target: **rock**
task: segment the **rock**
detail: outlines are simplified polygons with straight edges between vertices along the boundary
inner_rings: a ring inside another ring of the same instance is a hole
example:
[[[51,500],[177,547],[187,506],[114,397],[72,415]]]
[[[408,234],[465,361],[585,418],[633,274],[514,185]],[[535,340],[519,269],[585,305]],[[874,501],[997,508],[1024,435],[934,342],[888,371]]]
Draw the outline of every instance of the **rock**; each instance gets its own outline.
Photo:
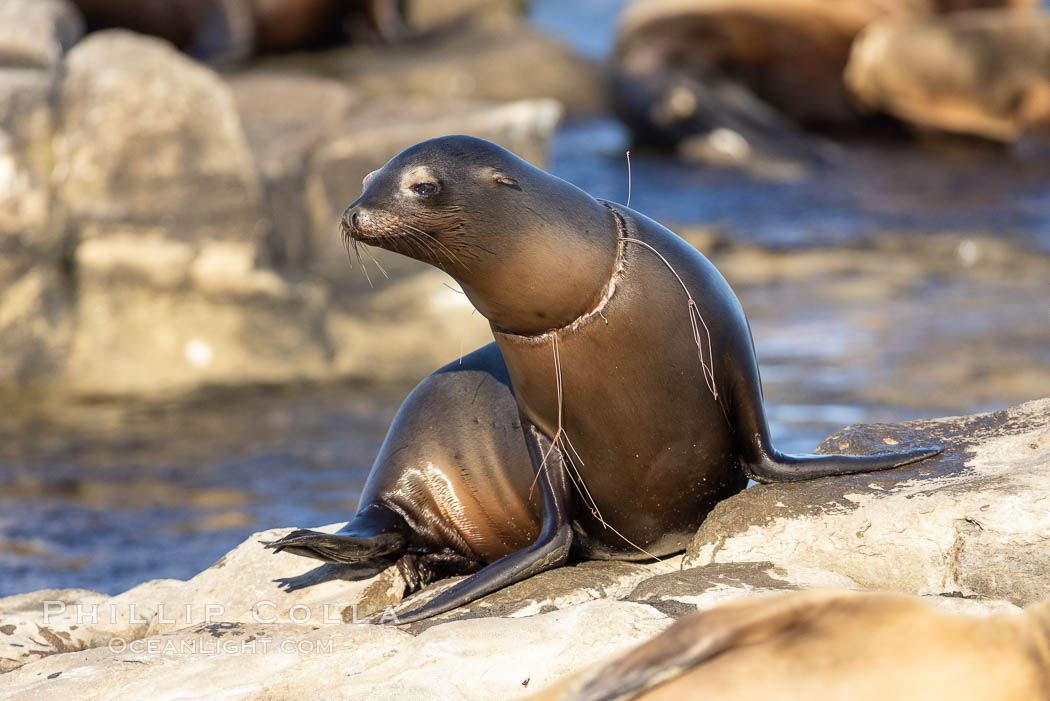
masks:
[[[361,694],[376,699],[432,698],[437,699],[457,698],[478,699],[522,697],[615,650],[622,650],[663,630],[672,620],[647,606],[625,602],[593,601],[564,610],[524,618],[480,619],[453,622],[431,628],[407,644],[386,662],[353,679],[342,691],[349,699]]]
[[[76,325],[66,369],[65,389],[83,393],[122,394],[188,389],[208,383],[229,384],[325,377],[330,371],[331,352],[327,329],[327,294],[323,286],[290,278],[273,270],[256,169],[231,93],[216,73],[185,58],[164,42],[119,31],[96,33],[70,51],[60,89],[61,117],[56,143],[55,185],[75,246],[73,257],[77,277]]]
[[[889,20],[872,25],[855,42],[845,74],[846,85],[868,109],[885,112],[919,128],[975,135],[1009,143],[1029,134],[1050,140],[1050,17],[1038,11],[989,10],[960,13],[933,20],[903,19]]]
[[[252,242],[214,241],[201,244],[195,256],[190,245],[157,234],[147,235],[142,230],[88,239],[78,249],[77,329],[68,362],[67,392],[108,395],[183,391],[206,384],[234,384],[288,381],[329,376],[331,352],[328,339],[326,290],[314,283],[287,281],[272,270],[253,265],[257,250]]]
[[[382,277],[366,255],[351,265],[343,256],[340,262],[344,268],[338,308],[330,317],[329,331],[335,351],[334,368],[340,375],[385,382],[419,381],[438,368],[493,340],[487,319],[477,313],[452,279],[441,271],[414,261],[397,261],[394,256],[374,251],[384,268],[391,270],[391,280]],[[361,267],[367,265],[372,272],[374,291],[365,284]]]
[[[68,280],[55,269],[47,265],[34,268],[12,283],[0,289],[0,382],[22,385],[38,382],[53,382],[62,376],[74,331],[72,304],[73,294]]]
[[[47,658],[5,675],[0,698],[55,697],[68,696],[80,699],[135,698],[155,695],[159,688],[177,691],[181,697],[200,697],[293,699],[317,697],[388,699],[486,699],[524,696],[594,661],[623,650],[662,631],[671,621],[647,606],[623,602],[595,601],[562,611],[520,619],[483,619],[453,622],[430,629],[416,638],[392,627],[335,623],[294,624],[218,623],[197,626],[124,645],[119,643],[90,651]]]
[[[1050,398],[989,414],[847,428],[825,440],[820,450],[869,454],[892,446],[899,449],[939,442],[947,446],[943,456],[894,471],[789,484],[756,486],[716,506],[684,556],[653,563],[588,561],[544,572],[438,617],[398,629],[355,623],[372,614],[387,617],[437,595],[455,581],[440,582],[402,603],[405,582],[393,565],[338,566],[265,550],[263,544],[289,532],[282,528],[257,533],[190,581],[158,580],[113,597],[83,591],[41,592],[0,600],[0,659],[6,674],[3,694],[73,694],[80,698],[137,695],[160,684],[191,696],[206,682],[211,696],[300,698],[336,688],[346,699],[367,693],[370,698],[484,698],[527,693],[528,683],[549,684],[596,659],[658,633],[675,617],[732,600],[808,588],[908,590],[949,611],[982,614],[1005,612],[1046,596],[1050,588],[1050,513],[1044,488],[1050,467]],[[97,606],[101,617],[83,620]]]
[[[54,118],[51,94],[53,87],[53,77],[45,71],[26,69],[0,69],[0,255],[0,284],[7,284],[27,272],[30,267],[43,263],[55,264],[60,257],[63,241],[60,222],[52,214],[52,203],[49,184],[51,161],[50,139]]]
[[[307,621],[354,622],[399,602],[405,585],[394,567],[355,567],[330,565],[306,558],[277,554],[265,549],[262,543],[279,539],[291,529],[274,529],[254,534],[211,566],[177,588],[170,590],[160,603],[167,614],[152,618],[149,629],[152,635],[190,626],[216,622],[281,624]],[[343,524],[336,524],[319,530],[333,531]]]
[[[49,182],[52,163],[51,136],[55,120],[53,98],[58,64],[65,49],[81,34],[78,14],[65,3],[57,0],[0,0],[0,385],[20,386],[61,376],[72,338],[73,322],[71,281],[60,271],[65,242],[61,216],[55,216]]]
[[[683,567],[761,560],[827,570],[847,577],[864,587],[924,594],[941,594],[1006,600],[1022,606],[1045,597],[1050,593],[1050,500],[1044,487],[1050,474],[1050,398],[987,414],[847,428],[823,441],[818,452],[870,453],[940,443],[947,449],[938,457],[891,471],[797,483],[756,486],[717,505],[688,547]]]
[[[104,646],[115,638],[133,640],[146,636],[150,619],[156,614],[157,600],[168,590],[183,583],[177,580],[155,580],[138,586],[118,596],[112,597],[86,590],[43,590],[0,599],[0,674],[48,656]]]
[[[82,18],[77,10],[65,0],[0,0],[0,67],[13,67],[56,70],[63,55],[83,34],[84,30]]]
[[[53,698],[62,693],[78,699],[145,698],[155,696],[160,688],[178,692],[181,697],[244,699],[256,698],[285,699],[331,696],[333,691],[345,686],[346,678],[381,663],[410,636],[395,629],[377,626],[215,623],[190,627],[178,632],[142,640],[114,642],[108,646],[76,654],[52,657],[5,675],[0,698]]]
[[[61,119],[56,139],[55,184],[68,212],[70,225],[81,237],[107,234],[108,227],[163,229],[166,237],[196,243],[205,239],[229,239],[260,243],[259,184],[233,99],[217,74],[179,54],[166,42],[122,31],[96,32],[73,48],[67,57],[60,92]]]
[[[849,578],[830,572],[791,565],[779,566],[769,562],[735,562],[712,564],[651,577],[641,582],[626,598],[631,601],[648,604],[670,616],[677,617],[699,610],[705,610],[738,598],[760,596],[807,588],[838,588],[855,589],[859,586]]]
[[[228,79],[262,183],[264,193],[263,204],[268,221],[270,255],[276,265],[298,270],[308,269],[314,262],[312,223],[307,197],[306,182],[309,162],[316,147],[324,140],[339,132],[356,100],[352,91],[339,82],[305,75],[293,76],[261,72],[234,73]]]
[[[602,106],[601,81],[597,67],[576,55],[564,44],[519,20],[503,22],[461,22],[413,40],[391,46],[360,44],[319,52],[264,59],[258,66],[260,70],[321,75],[345,82],[367,99],[413,96],[440,100],[511,101],[546,98],[556,99],[571,115],[596,112]],[[435,21],[456,9],[443,3],[424,3],[437,6],[426,13],[437,16]],[[500,14],[498,7],[492,7],[492,14]]]
[[[646,564],[612,561],[587,561],[546,571],[488,595],[470,604],[442,615],[406,626],[410,632],[419,632],[452,621],[501,617],[522,617],[571,608],[582,603],[598,599],[626,599],[639,583],[677,570],[681,559],[673,557],[656,563]],[[402,606],[398,606],[394,614],[415,609],[453,585],[453,580],[426,589],[418,595],[406,600]]]

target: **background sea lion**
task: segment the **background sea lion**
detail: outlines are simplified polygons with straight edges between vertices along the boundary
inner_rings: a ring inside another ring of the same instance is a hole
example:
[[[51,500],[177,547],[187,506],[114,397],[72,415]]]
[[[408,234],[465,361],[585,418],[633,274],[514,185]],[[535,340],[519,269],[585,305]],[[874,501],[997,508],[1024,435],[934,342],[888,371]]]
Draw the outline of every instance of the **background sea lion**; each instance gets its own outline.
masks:
[[[365,180],[365,193],[344,213],[344,228],[351,237],[423,260],[447,271],[490,323],[510,379],[543,508],[539,535],[531,545],[506,556],[400,618],[403,623],[440,613],[567,560],[571,551],[586,558],[649,559],[681,551],[715,503],[743,489],[749,477],[761,481],[786,481],[886,469],[936,454],[940,448],[869,456],[789,456],[773,448],[762,404],[759,374],[746,317],[728,284],[704,256],[659,224],[625,207],[600,201],[489,142],[466,136],[449,136],[423,142],[402,152]],[[273,544],[308,549],[318,542],[317,557],[338,561],[339,538],[307,533]],[[347,542],[351,554],[360,546],[352,537]]]
[[[782,701],[804,699],[828,701],[885,701],[889,699],[917,701],[1050,701],[1050,601],[1028,607],[1022,614],[970,617],[944,613],[915,597],[874,593],[811,591],[736,602],[684,617],[656,638],[594,669],[535,696],[535,701],[585,701],[641,699],[648,701],[731,699],[738,701]]]
[[[1028,135],[1050,143],[1050,15],[1039,11],[991,10],[960,13],[936,20],[903,19],[876,23],[863,32],[855,43],[845,75],[846,83],[858,100],[872,110],[881,111],[922,128],[975,135],[1007,143]]]
[[[368,27],[379,37],[389,40],[402,36],[405,31],[402,3],[398,0],[134,0],[72,0],[83,14],[89,30],[119,27],[164,38],[195,58],[216,63],[228,63],[243,60],[254,53],[277,52],[335,43],[346,39],[348,30],[360,34],[360,27]]]
[[[938,14],[976,7],[1025,7],[1037,4],[1032,0],[766,0],[634,0],[622,13],[611,65],[610,100],[618,117],[631,129],[637,141],[671,147],[685,138],[723,128],[734,130],[752,143],[776,150],[778,140],[798,140],[786,120],[802,126],[841,128],[856,126],[865,117],[844,83],[843,75],[854,39],[868,25],[885,18],[908,17],[939,22]],[[892,68],[908,73],[911,66],[900,65]]]

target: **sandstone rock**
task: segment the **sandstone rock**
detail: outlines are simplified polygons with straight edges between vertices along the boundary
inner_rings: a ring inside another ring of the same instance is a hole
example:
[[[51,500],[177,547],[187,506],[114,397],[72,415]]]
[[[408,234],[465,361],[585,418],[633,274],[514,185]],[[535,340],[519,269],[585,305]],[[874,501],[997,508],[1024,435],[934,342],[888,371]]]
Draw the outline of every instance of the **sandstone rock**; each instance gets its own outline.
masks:
[[[166,596],[153,604],[163,606],[164,616],[155,616],[150,623],[150,634],[164,633],[188,626],[217,622],[281,624],[307,622],[334,621],[352,623],[400,601],[404,583],[394,567],[355,567],[330,565],[308,558],[277,554],[265,549],[262,543],[279,539],[290,529],[274,529],[254,534],[211,566],[180,586],[166,592]],[[319,530],[333,531],[343,524],[336,524]]]
[[[331,315],[328,328],[335,354],[333,363],[334,371],[340,375],[380,381],[418,381],[438,368],[491,341],[492,337],[488,321],[474,309],[449,276],[431,267],[375,251],[384,268],[391,271],[389,280],[382,277],[366,255],[352,266],[342,257],[343,277],[338,307]],[[364,265],[370,267],[375,289],[367,288],[360,268]]]
[[[442,615],[406,626],[406,631],[419,632],[452,621],[500,617],[525,617],[557,610],[568,609],[585,602],[600,599],[626,599],[639,583],[677,571],[680,564],[680,557],[672,557],[656,563],[643,564],[613,561],[586,561],[546,571],[481,598],[477,601]],[[394,611],[394,615],[418,607],[454,584],[451,580],[446,583],[439,583],[408,599]]]
[[[1050,398],[987,414],[848,428],[822,442],[820,452],[866,453],[940,443],[947,449],[936,458],[892,471],[790,484],[756,486],[719,504],[701,527],[687,551],[683,567],[762,560],[826,570],[846,576],[864,587],[924,594],[942,594],[1007,600],[1021,606],[1047,596],[1050,591],[1050,500],[1044,487],[1050,472]]]
[[[395,46],[355,45],[322,52],[264,59],[260,65],[263,70],[318,74],[344,81],[364,97],[372,99],[399,96],[423,96],[435,99],[465,99],[481,101],[516,101],[528,99],[554,98],[573,114],[594,112],[602,106],[601,81],[597,67],[576,55],[563,43],[538,31],[522,19],[503,22],[458,22],[444,29]],[[437,21],[456,12],[455,5],[428,3],[437,6],[425,13]],[[488,3],[492,17],[502,14],[496,3]]]
[[[54,383],[60,379],[72,337],[72,286],[60,268],[65,246],[64,225],[60,215],[56,215],[49,184],[51,161],[50,141],[54,118],[52,100],[54,77],[48,71],[26,68],[11,69],[2,67],[4,58],[0,55],[0,385],[21,386],[43,380]],[[0,2],[0,27],[8,28],[2,15],[12,8]]]
[[[960,13],[934,20],[898,19],[875,23],[856,40],[845,74],[847,86],[867,108],[888,113],[918,127],[980,136],[1009,143],[1027,134],[1050,140],[1050,17],[1038,11],[991,10]]]
[[[51,103],[52,76],[41,70],[0,68],[0,255],[0,284],[8,283],[28,271],[31,266],[41,263],[54,263],[59,258],[62,244],[61,223],[52,216],[49,183],[51,162],[50,135],[53,124],[53,107]]]
[[[672,620],[647,606],[625,602],[593,601],[564,610],[523,618],[456,621],[432,628],[407,644],[386,662],[353,679],[343,691],[348,699],[360,694],[377,699],[432,698],[437,699],[460,698],[471,699],[520,698],[616,650],[624,650],[638,640],[645,640],[663,630]]]
[[[0,289],[0,382],[21,385],[37,382],[55,384],[63,377],[66,359],[73,336],[72,292],[67,279],[51,266],[43,265],[33,269],[14,282]]]
[[[215,623],[190,627],[178,632],[138,641],[114,640],[111,645],[79,653],[52,657],[5,675],[0,698],[54,698],[64,694],[77,699],[150,698],[163,689],[178,693],[180,697],[247,699],[255,698],[290,699],[327,696],[345,686],[346,678],[380,663],[410,637],[392,628],[377,626]]]
[[[95,225],[98,234],[106,234],[106,226],[163,228],[167,237],[195,242],[202,239],[217,238],[257,242],[262,239],[258,208],[259,188],[251,157],[231,95],[219,77],[212,71],[191,61],[162,41],[121,31],[96,32],[76,46],[67,57],[60,92],[61,120],[56,138],[55,184],[67,210],[71,227],[82,236],[87,225]]]
[[[62,56],[83,34],[83,21],[78,11],[65,0],[0,0],[0,67],[17,67],[53,70],[57,68]]]
[[[284,277],[271,267],[257,173],[230,90],[214,72],[187,59],[163,42],[119,31],[94,34],[69,53],[60,90],[61,121],[56,140],[55,186],[76,245],[73,260],[77,271],[76,328],[68,361],[68,387],[76,392],[118,394],[187,389],[206,383],[228,384],[323,377],[328,375],[332,356],[327,333],[327,293],[321,286]]]
[[[150,619],[156,612],[156,602],[167,590],[184,583],[175,580],[155,580],[138,586],[118,596],[112,597],[86,590],[43,590],[0,599],[0,674],[48,656],[104,646],[115,638],[133,640],[146,636]]]
[[[294,76],[257,71],[234,74],[227,78],[262,182],[264,194],[264,211],[269,221],[270,251],[275,264],[299,270],[307,269],[313,261],[311,222],[306,189],[307,166],[314,150],[321,141],[338,131],[355,101],[353,93],[340,82],[306,75]]]
[[[185,391],[206,384],[236,384],[314,379],[329,376],[331,354],[327,333],[326,290],[313,283],[290,283],[267,269],[251,269],[245,275],[227,277],[217,274],[218,260],[244,260],[237,248],[213,250],[206,245],[190,267],[189,276],[199,287],[158,287],[143,280],[143,266],[122,270],[115,255],[98,266],[83,264],[77,298],[77,329],[69,356],[67,392],[101,395],[136,394]],[[176,276],[176,270],[157,269],[150,249],[140,250],[151,262],[150,272],[157,281]],[[157,254],[182,262],[182,248],[163,246]],[[115,241],[99,239],[110,251],[127,250],[123,241]],[[94,255],[91,243],[82,250]],[[77,261],[91,260],[78,252]]]
[[[82,699],[153,697],[161,687],[187,697],[296,699],[318,697],[387,699],[520,698],[594,661],[623,650],[662,631],[671,621],[648,606],[623,602],[595,601],[566,610],[520,619],[482,619],[454,622],[432,628],[416,638],[394,628],[374,625],[219,623],[191,627],[124,646],[119,643],[90,651],[50,657],[5,675],[0,698],[73,697]]]
[[[648,604],[670,616],[677,617],[694,611],[707,609],[743,597],[761,596],[806,588],[837,588],[855,589],[859,586],[849,578],[830,572],[792,565],[778,566],[770,562],[736,562],[712,564],[651,577],[639,583],[626,599]]]

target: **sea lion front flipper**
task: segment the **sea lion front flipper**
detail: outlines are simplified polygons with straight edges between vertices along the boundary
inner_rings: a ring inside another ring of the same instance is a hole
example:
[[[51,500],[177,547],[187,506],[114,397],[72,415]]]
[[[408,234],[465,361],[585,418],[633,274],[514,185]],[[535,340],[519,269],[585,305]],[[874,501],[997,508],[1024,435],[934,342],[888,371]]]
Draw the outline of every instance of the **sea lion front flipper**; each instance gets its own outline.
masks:
[[[400,516],[380,505],[372,505],[358,514],[337,533],[326,533],[305,529],[298,529],[276,541],[266,543],[264,547],[274,550],[275,554],[283,551],[332,563],[351,564],[383,556],[403,552],[408,541],[403,531],[404,523]]]
[[[538,573],[564,564],[568,557],[572,540],[572,530],[570,524],[570,494],[564,456],[535,426],[523,419],[522,423],[530,455],[538,473],[536,484],[543,498],[543,517],[538,538],[533,544],[503,557],[453,586],[422,606],[403,614],[398,614],[393,622],[399,624],[415,622],[459,607],[515,582],[521,581]]]

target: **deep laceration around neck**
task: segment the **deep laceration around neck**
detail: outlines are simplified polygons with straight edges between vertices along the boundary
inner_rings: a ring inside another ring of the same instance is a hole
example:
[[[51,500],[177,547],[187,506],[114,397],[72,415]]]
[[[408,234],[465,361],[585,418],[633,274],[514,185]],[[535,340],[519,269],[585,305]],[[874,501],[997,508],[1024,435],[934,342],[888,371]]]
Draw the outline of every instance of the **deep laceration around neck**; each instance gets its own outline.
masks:
[[[624,271],[624,253],[627,234],[626,223],[621,214],[608,203],[602,200],[598,200],[610,213],[617,229],[616,252],[613,265],[597,303],[590,309],[566,324],[539,333],[531,334],[521,333],[506,329],[493,322],[491,324],[493,331],[501,335],[532,343],[550,343],[554,336],[574,333],[587,324],[596,322],[608,324],[603,312],[615,294],[618,282],[622,279]]]

